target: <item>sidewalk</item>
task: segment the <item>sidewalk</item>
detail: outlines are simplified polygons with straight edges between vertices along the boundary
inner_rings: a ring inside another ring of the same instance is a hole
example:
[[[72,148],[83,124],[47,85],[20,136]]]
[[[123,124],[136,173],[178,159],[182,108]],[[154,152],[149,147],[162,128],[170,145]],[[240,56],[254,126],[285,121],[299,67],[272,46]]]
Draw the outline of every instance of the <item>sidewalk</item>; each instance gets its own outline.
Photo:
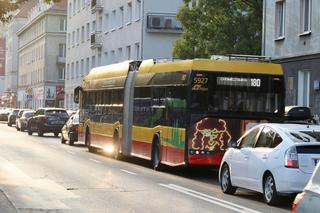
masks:
[[[0,202],[1,212],[10,213],[17,213],[17,211],[10,201],[8,199],[4,193],[0,189]]]

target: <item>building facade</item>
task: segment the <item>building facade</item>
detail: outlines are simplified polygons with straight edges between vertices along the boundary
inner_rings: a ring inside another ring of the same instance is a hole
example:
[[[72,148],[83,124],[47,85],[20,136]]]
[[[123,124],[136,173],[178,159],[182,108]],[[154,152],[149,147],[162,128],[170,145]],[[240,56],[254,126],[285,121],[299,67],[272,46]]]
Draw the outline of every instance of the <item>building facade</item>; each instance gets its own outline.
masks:
[[[316,0],[272,0],[268,1],[264,0],[264,7],[263,36],[263,55],[271,56],[274,62],[281,63],[285,72],[286,82],[286,105],[298,105],[311,107],[313,113],[319,115],[320,113],[320,27],[318,23],[320,19],[320,1]]]
[[[3,35],[0,39],[0,96],[2,96],[4,95],[5,87],[4,88],[5,82],[5,63],[6,51],[6,47],[5,45],[6,41],[4,36]]]
[[[172,50],[173,42],[179,37],[182,32],[181,24],[176,20],[176,14],[179,8],[182,4],[182,0],[164,0],[160,1],[154,0],[92,0],[88,2],[81,0],[68,0],[68,22],[67,45],[66,80],[66,98],[65,107],[75,109],[77,106],[73,102],[73,89],[81,84],[83,76],[87,74],[92,67],[110,64],[120,62],[126,60],[139,60],[152,58],[155,59],[172,58]]]
[[[22,29],[17,32],[19,42],[18,51],[18,58],[19,62],[18,69],[18,107],[38,108],[41,107],[63,107],[64,103],[64,79],[65,67],[66,45],[67,10],[67,1],[61,0],[59,3],[51,4],[44,3],[44,1],[40,0],[32,9],[29,14],[27,23]]]
[[[10,22],[6,24],[4,33],[6,40],[6,50],[5,73],[5,97],[7,101],[6,106],[16,107],[17,90],[18,84],[18,39],[17,32],[26,24],[27,20],[28,14],[33,7],[37,4],[38,0],[31,0],[22,5],[19,10],[10,21]]]

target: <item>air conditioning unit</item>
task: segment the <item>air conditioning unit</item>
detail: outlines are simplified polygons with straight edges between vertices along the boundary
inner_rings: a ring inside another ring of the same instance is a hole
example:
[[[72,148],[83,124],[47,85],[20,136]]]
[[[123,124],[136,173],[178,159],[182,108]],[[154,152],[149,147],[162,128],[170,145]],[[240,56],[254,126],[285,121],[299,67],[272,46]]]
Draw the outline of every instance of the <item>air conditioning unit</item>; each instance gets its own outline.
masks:
[[[172,29],[173,27],[173,21],[171,17],[166,17],[164,20],[164,28],[167,29]]]
[[[163,25],[163,17],[159,16],[150,16],[149,19],[149,26],[150,28],[161,29]]]

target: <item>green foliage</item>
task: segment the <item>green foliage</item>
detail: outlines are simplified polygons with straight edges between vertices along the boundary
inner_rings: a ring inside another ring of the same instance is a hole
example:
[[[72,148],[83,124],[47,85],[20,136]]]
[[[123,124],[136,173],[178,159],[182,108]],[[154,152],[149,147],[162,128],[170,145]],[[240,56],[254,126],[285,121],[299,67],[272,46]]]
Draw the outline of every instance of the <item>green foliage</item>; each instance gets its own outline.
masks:
[[[259,55],[261,52],[262,14],[262,4],[263,0],[202,0],[194,1],[193,6],[189,8],[189,4],[193,0],[184,0],[184,4],[180,9],[177,16],[184,28],[184,32],[181,37],[174,44],[173,53],[174,57],[183,58],[206,58],[211,55],[236,54],[252,54]]]

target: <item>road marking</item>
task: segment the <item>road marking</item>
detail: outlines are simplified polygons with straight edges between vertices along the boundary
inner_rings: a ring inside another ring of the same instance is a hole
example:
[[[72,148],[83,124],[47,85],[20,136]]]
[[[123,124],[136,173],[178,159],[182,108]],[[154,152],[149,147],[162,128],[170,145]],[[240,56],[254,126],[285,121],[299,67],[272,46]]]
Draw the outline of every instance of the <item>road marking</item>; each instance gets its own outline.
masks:
[[[244,213],[260,213],[260,212],[243,206],[229,202],[225,200],[224,200],[208,195],[202,193],[186,188],[173,184],[163,184],[159,183],[159,185],[160,185],[167,188],[183,193],[197,198],[223,207],[237,212]]]
[[[102,163],[100,161],[90,158],[89,160],[94,162],[97,163]]]
[[[133,175],[137,175],[138,174],[127,170],[121,169],[120,170],[122,171],[129,174]]]
[[[75,155],[75,153],[71,151],[66,151],[70,154]]]

